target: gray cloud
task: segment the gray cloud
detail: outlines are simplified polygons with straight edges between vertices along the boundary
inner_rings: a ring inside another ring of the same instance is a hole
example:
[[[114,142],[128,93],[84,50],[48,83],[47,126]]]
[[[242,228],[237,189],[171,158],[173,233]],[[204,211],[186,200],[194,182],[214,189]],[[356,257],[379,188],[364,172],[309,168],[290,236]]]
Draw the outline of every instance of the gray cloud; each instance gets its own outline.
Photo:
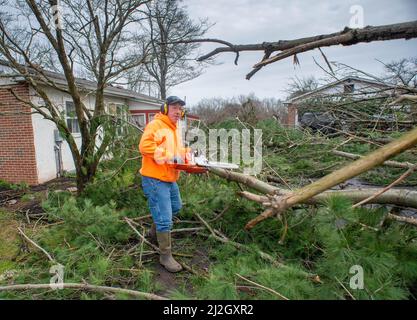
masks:
[[[275,0],[214,0],[210,1],[196,0],[185,0],[184,3],[187,7],[191,17],[195,19],[207,17],[212,22],[216,23],[206,36],[225,40],[238,44],[283,40],[339,31],[349,24],[352,15],[350,9],[352,5],[359,5],[363,8],[365,25],[381,25],[408,21],[417,19],[417,0],[407,0],[392,1],[386,0],[348,0],[335,2],[328,0],[319,1],[297,0],[293,1]],[[249,81],[245,80],[245,76],[256,62],[262,57],[262,53],[242,53],[237,67],[233,64],[234,54],[228,53],[217,56],[216,61],[223,64],[209,67],[203,75],[198,78],[173,88],[172,93],[186,97],[189,105],[196,104],[200,99],[218,96],[229,97],[253,92],[260,97],[268,97],[285,98],[284,88],[291,77],[297,76],[301,77],[312,75],[320,78],[324,73],[314,64],[313,57],[322,62],[321,54],[315,51],[298,55],[302,66],[294,68],[291,58],[268,66],[258,73]],[[333,61],[338,61],[377,75],[382,72],[382,65],[374,59],[389,61],[405,57],[416,56],[417,48],[417,39],[407,40],[399,40],[356,45],[349,47],[339,47],[323,48],[328,58]],[[205,53],[216,47],[216,45],[204,44],[200,51]]]

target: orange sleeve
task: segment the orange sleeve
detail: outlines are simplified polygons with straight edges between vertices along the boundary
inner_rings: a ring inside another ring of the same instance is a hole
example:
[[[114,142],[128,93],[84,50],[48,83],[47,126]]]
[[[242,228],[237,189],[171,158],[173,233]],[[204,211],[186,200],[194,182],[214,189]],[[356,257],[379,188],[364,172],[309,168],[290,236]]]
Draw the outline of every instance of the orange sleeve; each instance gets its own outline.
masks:
[[[145,129],[139,144],[139,149],[142,155],[153,157],[157,163],[163,163],[168,161],[168,159],[172,158],[174,155],[166,150],[164,142],[167,137],[155,134],[156,130],[153,126],[150,126]]]
[[[146,155],[153,156],[154,153],[158,145],[156,140],[155,142],[154,132],[156,132],[152,126],[147,126],[144,131],[141,138],[139,145],[139,150],[142,155]]]

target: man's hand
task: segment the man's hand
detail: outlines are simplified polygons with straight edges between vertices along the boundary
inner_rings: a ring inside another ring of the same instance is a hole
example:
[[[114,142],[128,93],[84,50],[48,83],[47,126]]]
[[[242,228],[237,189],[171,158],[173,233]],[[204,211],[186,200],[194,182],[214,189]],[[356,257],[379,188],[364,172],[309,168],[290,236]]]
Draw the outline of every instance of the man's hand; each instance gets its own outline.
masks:
[[[184,160],[181,157],[175,156],[170,159],[169,160],[170,163],[179,164],[184,164]]]

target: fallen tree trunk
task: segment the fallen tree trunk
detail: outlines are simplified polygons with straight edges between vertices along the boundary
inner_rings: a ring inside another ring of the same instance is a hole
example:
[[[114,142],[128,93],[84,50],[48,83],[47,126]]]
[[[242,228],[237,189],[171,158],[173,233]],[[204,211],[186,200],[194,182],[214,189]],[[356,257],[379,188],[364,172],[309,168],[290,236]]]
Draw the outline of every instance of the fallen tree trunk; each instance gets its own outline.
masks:
[[[264,193],[272,195],[267,202],[263,203],[266,208],[264,212],[247,223],[245,229],[249,230],[262,221],[273,216],[278,215],[287,209],[297,204],[306,202],[310,199],[331,188],[343,182],[367,171],[383,163],[390,158],[412,147],[417,144],[417,128],[415,128],[400,138],[341,168],[322,178],[309,185],[292,192],[279,193],[274,187],[253,177],[246,176],[238,174],[235,181],[241,182]],[[216,168],[211,168],[210,171],[227,179],[236,174],[236,173],[229,172]],[[395,197],[390,198],[395,200]]]
[[[382,165],[397,168],[403,168],[408,169],[412,167],[413,165],[412,163],[406,162],[401,162],[388,160],[388,161],[383,162]],[[364,156],[345,152],[336,150],[332,150],[331,153],[333,153],[335,155],[351,159],[359,159]]]
[[[404,189],[391,189],[366,203],[368,204],[389,204],[401,206],[417,208],[417,191],[415,191]],[[345,197],[351,200],[353,203],[361,201],[368,198],[381,190],[380,188],[367,188],[365,189],[337,190],[329,190],[304,201],[299,203],[308,204],[313,204],[322,203],[334,196],[338,196]],[[258,202],[262,204],[271,200],[266,196],[261,196],[245,191],[243,192],[239,192],[240,195],[250,200]],[[287,194],[291,192],[279,188],[279,192]]]

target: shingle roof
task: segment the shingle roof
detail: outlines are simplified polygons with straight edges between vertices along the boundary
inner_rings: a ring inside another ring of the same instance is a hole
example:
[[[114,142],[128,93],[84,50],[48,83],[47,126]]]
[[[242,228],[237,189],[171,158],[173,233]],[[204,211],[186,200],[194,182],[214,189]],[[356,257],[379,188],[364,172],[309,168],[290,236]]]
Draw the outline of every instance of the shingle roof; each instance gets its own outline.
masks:
[[[352,81],[367,83],[377,87],[392,89],[396,88],[394,86],[386,83],[364,78],[349,76],[320,87],[314,90],[300,95],[290,99],[285,102],[288,103],[292,103],[297,101],[302,100],[318,93],[324,90],[337,85],[341,83]]]
[[[142,94],[138,93],[134,91],[119,87],[109,85],[104,89],[105,94],[137,100],[160,105],[163,101],[157,98]],[[67,86],[67,81],[64,75],[60,73],[44,70],[44,74],[54,82],[59,85]],[[82,78],[76,78],[76,84],[83,89],[95,91],[97,87],[97,82],[92,81]],[[22,75],[16,74],[9,75],[17,80],[15,81],[26,81]],[[10,63],[4,60],[0,60],[0,64],[7,67],[11,67]]]

